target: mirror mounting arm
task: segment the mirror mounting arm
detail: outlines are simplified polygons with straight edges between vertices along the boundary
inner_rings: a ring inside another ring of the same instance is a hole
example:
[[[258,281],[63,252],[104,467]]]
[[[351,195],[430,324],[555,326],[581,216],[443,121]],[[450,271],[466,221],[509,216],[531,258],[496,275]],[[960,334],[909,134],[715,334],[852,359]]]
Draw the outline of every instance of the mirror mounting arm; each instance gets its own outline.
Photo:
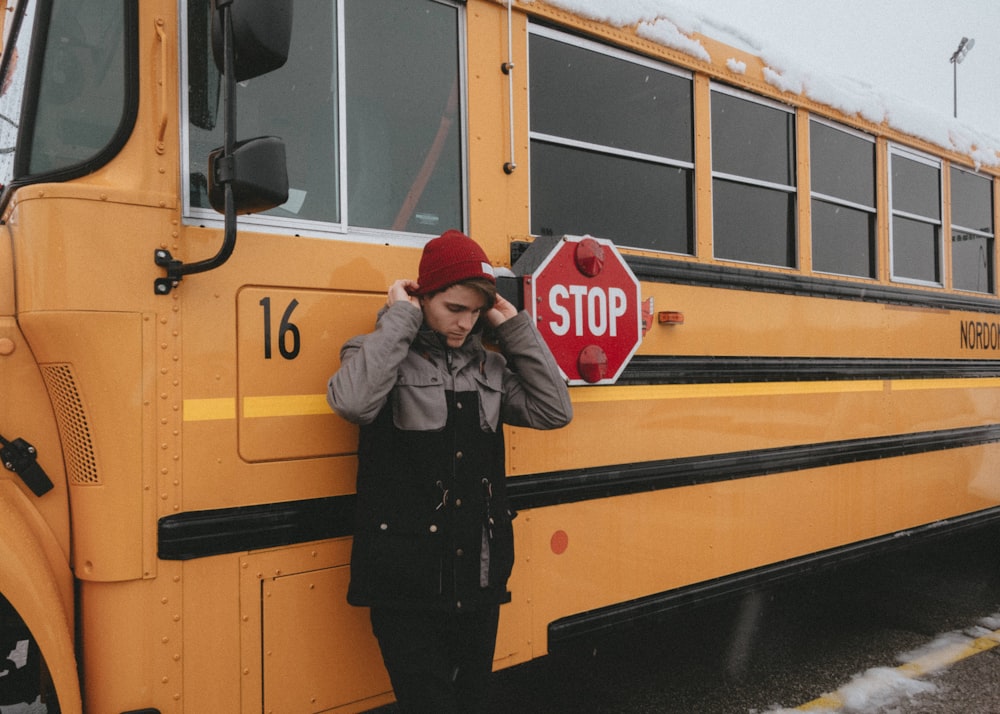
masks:
[[[233,253],[235,247],[237,234],[235,209],[233,208],[232,187],[226,185],[226,201],[225,226],[223,243],[216,255],[211,258],[191,263],[185,263],[174,258],[168,249],[157,249],[154,253],[154,260],[156,264],[166,270],[166,277],[156,278],[154,282],[154,290],[157,295],[165,295],[170,293],[172,289],[178,286],[184,275],[208,271],[223,265]]]

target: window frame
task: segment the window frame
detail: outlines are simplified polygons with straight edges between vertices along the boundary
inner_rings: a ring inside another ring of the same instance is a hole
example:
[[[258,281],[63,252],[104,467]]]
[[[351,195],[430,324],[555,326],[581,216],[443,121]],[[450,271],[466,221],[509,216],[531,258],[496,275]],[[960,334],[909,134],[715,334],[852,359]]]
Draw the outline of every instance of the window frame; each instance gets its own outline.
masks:
[[[620,247],[662,255],[692,257],[697,255],[697,234],[696,225],[697,209],[696,186],[694,176],[697,151],[697,123],[694,115],[695,93],[694,73],[639,54],[533,22],[528,22],[528,35],[529,48],[531,36],[535,35],[670,75],[688,81],[691,87],[692,111],[691,161],[584,141],[538,131],[531,126],[530,93],[530,81],[528,93],[528,112],[529,166],[531,159],[531,144],[535,142],[622,159],[653,164],[691,172],[692,200],[689,207],[691,216],[689,243],[690,252],[679,252],[640,246],[632,246],[618,241]],[[529,224],[533,213],[533,193],[530,189],[529,178]],[[529,49],[529,74],[532,66]]]
[[[928,287],[945,288],[944,237],[944,198],[943,194],[944,164],[942,159],[933,155],[918,151],[907,146],[889,141],[887,148],[887,168],[888,208],[887,212],[889,236],[889,274],[891,282]],[[896,274],[895,258],[896,250],[895,220],[897,217],[920,223],[937,227],[936,248],[939,274],[936,282]],[[893,161],[896,156],[937,169],[938,175],[938,219],[909,212],[895,207],[893,199]]]
[[[949,234],[949,247],[952,259],[950,276],[952,290],[972,295],[989,296],[997,296],[996,225],[996,209],[995,190],[996,178],[959,164],[951,163],[948,171],[949,190],[951,198],[948,218]],[[990,271],[988,276],[989,286],[987,290],[974,290],[955,286],[954,249],[953,245],[956,228],[965,233],[984,238],[990,246]],[[988,182],[990,200],[991,204],[989,213],[991,221],[992,233],[956,224],[954,217],[954,183],[951,178],[954,171],[961,172]]]
[[[798,216],[799,212],[798,189],[799,179],[797,161],[801,149],[795,127],[798,115],[797,107],[774,100],[723,83],[712,81],[709,88],[709,107],[714,91],[723,94],[783,112],[791,116],[793,121],[790,139],[790,145],[795,154],[790,161],[795,170],[792,183],[787,185],[761,179],[715,170],[715,142],[713,134],[709,142],[709,150],[711,157],[711,183],[712,257],[716,261],[790,270],[801,270],[801,247],[799,243],[799,235]],[[778,192],[792,197],[793,235],[787,237],[795,252],[790,265],[777,264],[744,260],[739,258],[725,257],[718,254],[715,226],[716,211],[715,184],[716,180]],[[709,119],[710,133],[714,117],[710,115]]]
[[[860,275],[817,269],[814,261],[812,267],[813,273],[865,280],[877,280],[879,275],[878,200],[878,142],[876,137],[848,126],[818,116],[810,115],[808,136],[810,179],[809,211],[811,252],[815,257],[815,214],[813,208],[815,201],[865,213],[874,220],[874,231],[869,237],[873,273],[869,275]],[[812,148],[813,133],[812,129],[814,123],[864,141],[871,144],[872,152],[871,158],[872,180],[872,205],[870,206],[821,192],[815,190],[813,177],[815,158]]]
[[[348,205],[348,154],[347,113],[345,0],[334,0],[333,12],[336,24],[336,84],[337,155],[338,169],[336,199],[339,203],[340,221],[330,221],[259,214],[242,215],[239,220],[240,230],[288,235],[307,234],[314,237],[336,240],[348,240],[365,243],[421,246],[436,235],[430,234],[351,225]],[[223,227],[224,217],[210,208],[192,206],[187,185],[191,169],[188,93],[188,2],[181,3],[178,21],[178,32],[181,39],[179,57],[179,81],[180,113],[182,222],[187,225]],[[459,134],[461,202],[461,225],[455,227],[467,233],[470,215],[468,66],[467,11],[465,0],[424,0],[454,9],[456,13],[458,84],[458,120],[455,125]]]

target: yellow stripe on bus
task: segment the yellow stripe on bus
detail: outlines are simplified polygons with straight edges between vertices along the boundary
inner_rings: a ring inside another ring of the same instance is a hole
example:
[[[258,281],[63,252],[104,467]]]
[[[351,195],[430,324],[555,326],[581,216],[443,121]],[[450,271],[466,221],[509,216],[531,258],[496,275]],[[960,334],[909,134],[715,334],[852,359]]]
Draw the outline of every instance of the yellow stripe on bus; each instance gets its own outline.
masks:
[[[326,394],[306,394],[304,395],[291,395],[252,397],[246,397],[243,401],[243,417],[248,418],[332,414],[331,410],[326,400]]]
[[[1000,387],[1000,378],[975,378],[971,379],[951,378],[947,379],[909,380],[902,382],[893,382],[893,389],[900,391],[911,390],[940,389],[955,389],[972,387],[981,388]]]
[[[575,388],[571,391],[573,403],[616,402],[654,400],[724,398],[849,393],[893,391],[1000,388],[1000,378],[880,380],[834,380],[795,382],[764,382],[666,385],[606,386],[595,388]],[[242,404],[242,417],[249,418],[326,415],[331,413],[324,394],[285,395],[245,397]],[[236,398],[188,399],[184,401],[184,421],[231,420],[237,417]]]
[[[629,386],[573,389],[571,393],[573,403],[621,401],[739,397],[802,394],[810,394],[881,391],[885,388],[883,380],[858,380],[852,381],[775,382]]]
[[[225,398],[185,399],[183,405],[183,421],[198,421],[227,420],[236,418],[236,398],[226,397]]]
[[[286,395],[255,397],[243,398],[242,417],[250,418],[320,415],[332,413],[327,403],[325,394],[308,394],[306,395]],[[231,420],[237,417],[237,399],[229,397],[223,398],[189,399],[184,400],[184,421],[198,421]]]
[[[993,388],[1000,387],[1000,378],[951,378],[943,379],[885,380],[844,380],[789,382],[767,382],[637,386],[608,386],[597,389],[583,388],[571,391],[574,403],[669,399],[714,398],[808,394],[825,394],[891,391],[940,390],[950,389]]]

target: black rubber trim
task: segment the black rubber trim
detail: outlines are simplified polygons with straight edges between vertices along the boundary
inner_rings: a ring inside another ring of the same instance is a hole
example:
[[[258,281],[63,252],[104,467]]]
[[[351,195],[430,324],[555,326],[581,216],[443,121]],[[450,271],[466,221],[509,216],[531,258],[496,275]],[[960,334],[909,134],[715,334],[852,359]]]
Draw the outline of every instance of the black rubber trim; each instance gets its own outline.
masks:
[[[902,285],[887,285],[869,281],[833,278],[816,275],[767,271],[738,265],[697,263],[666,257],[655,257],[624,254],[624,259],[640,281],[792,295],[806,297],[849,300],[876,303],[984,313],[1000,314],[1000,300],[994,295],[983,295],[972,293],[950,293],[941,288],[920,288]],[[513,242],[511,246],[512,264],[532,245],[526,242]]]
[[[632,357],[616,384],[667,384],[820,381],[842,381],[880,379],[987,378],[1000,376],[1000,360],[827,358],[716,356],[638,356]]]
[[[346,536],[353,533],[355,495],[183,513],[162,518],[158,525],[158,557],[164,560],[186,560],[214,555],[288,545],[304,542]]]
[[[899,285],[884,285],[879,283],[841,280],[819,276],[769,272],[760,270],[726,265],[694,263],[636,256],[626,256],[626,261],[640,280],[802,296],[808,297],[841,299],[888,304],[993,313],[1000,313],[1000,300],[995,296],[984,296],[968,293],[949,293],[939,288],[922,289]]]

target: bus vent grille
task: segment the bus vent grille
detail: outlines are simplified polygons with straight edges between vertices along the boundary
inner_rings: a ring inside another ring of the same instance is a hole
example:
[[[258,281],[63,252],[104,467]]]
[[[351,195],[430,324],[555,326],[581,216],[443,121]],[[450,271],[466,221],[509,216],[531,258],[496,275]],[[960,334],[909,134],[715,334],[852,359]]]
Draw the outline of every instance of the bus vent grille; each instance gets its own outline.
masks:
[[[97,468],[92,438],[83,403],[78,392],[70,365],[43,365],[42,372],[55,410],[69,481],[72,485],[96,485],[101,483]]]

